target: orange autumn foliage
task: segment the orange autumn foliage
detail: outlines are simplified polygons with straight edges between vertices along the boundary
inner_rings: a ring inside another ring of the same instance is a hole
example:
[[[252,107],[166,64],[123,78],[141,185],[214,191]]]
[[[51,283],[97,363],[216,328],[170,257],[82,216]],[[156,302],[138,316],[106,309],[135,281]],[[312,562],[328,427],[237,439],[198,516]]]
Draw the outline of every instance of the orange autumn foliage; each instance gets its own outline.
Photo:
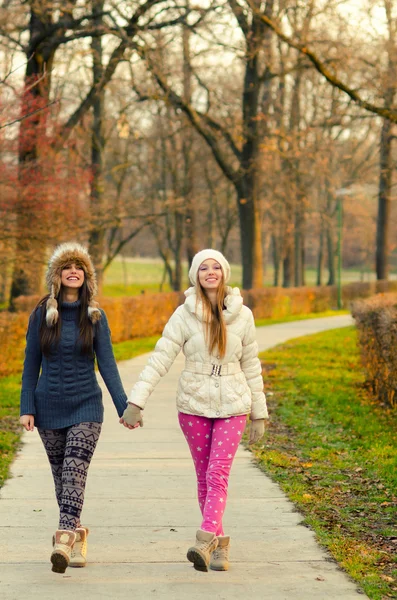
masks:
[[[171,292],[159,294],[143,294],[139,296],[100,299],[100,305],[106,312],[112,334],[112,341],[116,343],[136,338],[160,335],[167,321],[173,312],[184,300],[183,293]],[[252,310],[255,318],[281,318],[285,316],[320,312],[336,307],[337,287],[323,287],[281,288],[271,288],[243,291],[244,301]],[[38,301],[38,296],[21,296],[15,300],[16,313],[0,312],[0,377],[20,371],[24,352],[26,329],[29,315]],[[372,283],[354,283],[343,286],[343,298],[345,306],[349,307],[352,300],[367,297],[379,292],[397,290],[397,282],[374,282]]]
[[[352,313],[357,325],[359,343],[362,361],[367,377],[367,384],[377,401],[388,407],[397,408],[397,294],[383,294],[367,299],[354,302],[352,308]]]

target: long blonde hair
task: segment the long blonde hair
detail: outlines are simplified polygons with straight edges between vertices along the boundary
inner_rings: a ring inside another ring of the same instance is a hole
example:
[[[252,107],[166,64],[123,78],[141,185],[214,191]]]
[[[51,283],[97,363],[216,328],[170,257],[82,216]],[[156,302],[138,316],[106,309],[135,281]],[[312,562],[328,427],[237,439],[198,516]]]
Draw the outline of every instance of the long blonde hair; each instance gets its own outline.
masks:
[[[226,343],[227,339],[225,322],[223,317],[224,301],[226,294],[226,286],[223,277],[217,289],[216,304],[214,309],[207,295],[205,290],[200,283],[197,274],[197,302],[201,301],[203,308],[203,321],[205,338],[210,354],[214,353],[216,349],[220,358],[224,358],[226,351]]]

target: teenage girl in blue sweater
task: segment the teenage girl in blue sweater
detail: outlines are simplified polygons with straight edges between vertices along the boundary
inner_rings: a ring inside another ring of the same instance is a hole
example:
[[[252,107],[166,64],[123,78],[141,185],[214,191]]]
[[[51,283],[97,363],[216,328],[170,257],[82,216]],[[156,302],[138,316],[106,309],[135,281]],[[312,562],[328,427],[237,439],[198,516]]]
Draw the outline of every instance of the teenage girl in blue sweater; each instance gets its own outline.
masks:
[[[94,362],[96,357],[100,372],[109,391],[119,416],[123,414],[127,400],[119,375],[112,349],[109,327],[104,313],[93,300],[96,293],[96,275],[90,256],[84,247],[76,243],[68,243],[58,246],[50,260],[47,272],[47,283],[50,293],[40,301],[30,317],[28,328],[22,384],[20,412],[20,422],[28,432],[36,426],[44,445],[51,467],[60,514],[58,528],[54,535],[51,559],[53,572],[64,573],[68,565],[78,567],[85,566],[88,529],[81,525],[80,520],[88,468],[100,434],[103,417],[102,394],[95,375]]]

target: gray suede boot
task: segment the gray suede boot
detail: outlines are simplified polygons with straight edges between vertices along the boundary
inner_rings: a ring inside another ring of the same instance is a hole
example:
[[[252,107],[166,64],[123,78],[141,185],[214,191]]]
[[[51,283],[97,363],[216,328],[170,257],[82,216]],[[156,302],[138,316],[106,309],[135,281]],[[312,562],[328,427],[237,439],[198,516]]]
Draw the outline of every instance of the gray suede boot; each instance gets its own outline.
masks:
[[[218,536],[218,546],[214,551],[211,557],[210,564],[210,569],[217,571],[227,571],[229,567],[229,560],[230,536]]]
[[[69,530],[57,530],[53,539],[53,550],[51,555],[52,571],[58,573],[64,573],[69,564],[72,547],[76,539],[76,532]]]
[[[196,540],[195,545],[188,549],[187,556],[188,560],[193,563],[194,568],[197,570],[207,572],[212,552],[217,548],[218,540],[214,533],[204,531],[200,529],[196,533]]]
[[[70,560],[69,567],[77,567],[81,568],[86,566],[87,544],[87,537],[89,533],[89,529],[80,525],[76,530],[76,540],[72,548]]]

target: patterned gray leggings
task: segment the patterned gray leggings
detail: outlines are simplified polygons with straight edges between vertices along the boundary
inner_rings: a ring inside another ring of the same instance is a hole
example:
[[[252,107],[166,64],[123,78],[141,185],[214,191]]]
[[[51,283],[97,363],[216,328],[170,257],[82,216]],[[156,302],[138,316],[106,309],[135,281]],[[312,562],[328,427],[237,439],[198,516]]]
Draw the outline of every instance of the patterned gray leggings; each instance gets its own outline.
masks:
[[[59,529],[74,530],[80,525],[80,516],[83,506],[86,481],[88,469],[100,435],[102,424],[93,422],[84,422],[67,428],[51,430],[38,428],[38,431],[44,445],[51,467],[55,485],[55,492],[60,512]]]

